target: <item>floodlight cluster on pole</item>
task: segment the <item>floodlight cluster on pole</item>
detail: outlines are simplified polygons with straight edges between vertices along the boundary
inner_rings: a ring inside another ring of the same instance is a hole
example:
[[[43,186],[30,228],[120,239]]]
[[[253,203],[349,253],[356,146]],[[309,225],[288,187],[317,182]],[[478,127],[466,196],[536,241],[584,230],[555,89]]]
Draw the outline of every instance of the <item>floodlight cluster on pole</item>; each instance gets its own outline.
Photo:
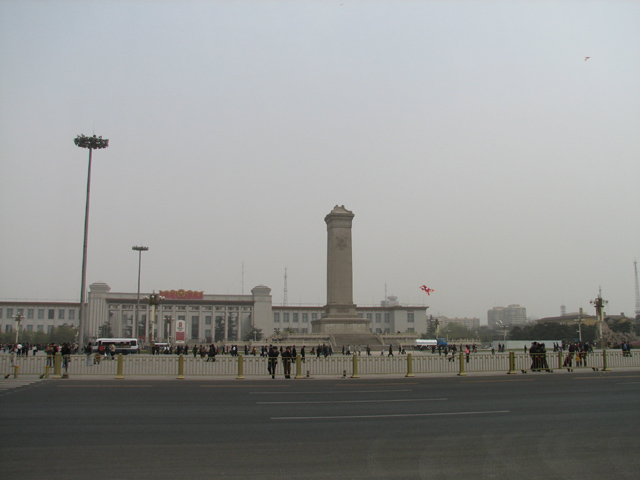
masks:
[[[21,321],[25,318],[23,315],[18,314],[13,317],[16,322],[16,331],[15,344],[17,345],[19,341],[19,333]]]
[[[165,297],[159,294],[156,294],[154,290],[153,293],[143,299],[151,308],[151,314],[149,320],[149,336],[148,334],[149,341],[149,345],[152,346],[154,345],[154,335],[155,321],[156,307],[165,300]]]
[[[84,232],[83,252],[82,269],[81,289],[80,302],[80,309],[78,323],[78,343],[81,348],[85,341],[84,324],[86,317],[85,303],[86,283],[87,250],[88,232],[89,212],[90,190],[91,171],[92,161],[92,151],[95,149],[102,149],[107,148],[109,144],[109,140],[96,135],[90,136],[86,136],[81,134],[74,139],[74,143],[81,148],[87,148],[89,152],[86,200]]]
[[[595,307],[596,311],[596,323],[598,327],[598,334],[600,346],[601,349],[606,350],[607,346],[604,337],[603,329],[604,317],[604,308],[608,301],[603,299],[601,293],[601,288],[598,295],[595,299],[589,302]]]
[[[172,342],[172,334],[171,336],[173,317],[170,315],[165,315],[164,320],[166,324],[166,337],[167,343],[171,344]]]

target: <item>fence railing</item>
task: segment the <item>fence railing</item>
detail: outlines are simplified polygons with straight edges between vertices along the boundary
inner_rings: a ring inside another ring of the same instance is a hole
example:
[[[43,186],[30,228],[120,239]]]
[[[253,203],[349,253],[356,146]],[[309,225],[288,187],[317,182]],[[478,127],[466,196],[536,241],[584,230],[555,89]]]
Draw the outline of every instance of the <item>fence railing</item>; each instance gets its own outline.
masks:
[[[640,355],[608,350],[594,352],[581,357],[565,352],[552,352],[542,355],[511,352],[501,353],[479,353],[447,355],[429,354],[413,354],[390,356],[374,356],[340,355],[303,358],[299,356],[291,360],[291,373],[297,378],[316,376],[347,376],[355,378],[368,375],[383,375],[450,374],[465,375],[469,373],[486,372],[525,373],[532,370],[551,371],[565,368],[571,371],[584,369],[606,371],[617,368],[635,367],[640,369]],[[49,378],[96,376],[123,378],[128,375],[134,376],[219,377],[229,377],[242,378],[268,375],[269,358],[253,356],[217,356],[215,360],[199,357],[168,355],[120,355],[116,357],[88,357],[84,355],[56,356],[18,356],[5,354],[0,356],[0,373],[5,376],[32,375]],[[276,375],[284,375],[283,359],[278,357]]]

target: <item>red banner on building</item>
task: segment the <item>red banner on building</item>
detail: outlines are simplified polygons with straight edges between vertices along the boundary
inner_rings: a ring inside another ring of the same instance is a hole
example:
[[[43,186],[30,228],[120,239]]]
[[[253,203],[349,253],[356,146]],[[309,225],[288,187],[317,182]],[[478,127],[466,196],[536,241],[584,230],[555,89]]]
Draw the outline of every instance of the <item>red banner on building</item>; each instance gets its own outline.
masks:
[[[196,291],[180,289],[181,290],[175,290],[161,291],[158,293],[166,298],[164,299],[192,300],[199,300],[203,299],[203,291]]]
[[[186,322],[183,320],[178,320],[175,327],[175,343],[178,344],[183,344],[185,343],[186,335]]]

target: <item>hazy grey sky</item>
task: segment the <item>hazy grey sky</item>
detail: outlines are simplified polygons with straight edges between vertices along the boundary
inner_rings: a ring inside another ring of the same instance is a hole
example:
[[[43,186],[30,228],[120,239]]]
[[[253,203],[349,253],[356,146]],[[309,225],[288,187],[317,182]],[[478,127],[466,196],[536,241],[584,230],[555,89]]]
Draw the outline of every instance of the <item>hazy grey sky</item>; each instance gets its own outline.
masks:
[[[94,153],[91,189],[88,282],[105,281],[116,291],[136,291],[138,261],[132,245],[149,245],[142,261],[142,290],[195,289],[211,293],[242,293],[247,293],[258,283],[271,287],[275,305],[283,302],[283,273],[287,267],[289,304],[324,304],[326,300],[326,216],[337,203],[353,211],[354,301],[361,305],[379,304],[386,290],[405,304],[430,304],[429,313],[486,318],[488,308],[519,302],[534,317],[558,315],[563,303],[570,312],[589,305],[601,286],[610,312],[634,314],[634,262],[640,255],[640,2],[624,1],[474,1],[0,1],[0,6],[0,299],[79,300],[88,152],[73,145],[75,135],[96,133],[110,140],[110,148]],[[429,298],[418,289],[423,283],[436,290]]]

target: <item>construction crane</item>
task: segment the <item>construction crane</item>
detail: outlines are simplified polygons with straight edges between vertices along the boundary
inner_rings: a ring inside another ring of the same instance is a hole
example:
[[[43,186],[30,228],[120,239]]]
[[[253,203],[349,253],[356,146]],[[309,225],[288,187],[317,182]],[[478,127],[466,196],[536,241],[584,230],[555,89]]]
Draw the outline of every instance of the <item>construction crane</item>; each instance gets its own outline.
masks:
[[[634,261],[635,279],[635,310],[636,320],[640,320],[640,293],[638,279],[638,274],[637,261]]]

